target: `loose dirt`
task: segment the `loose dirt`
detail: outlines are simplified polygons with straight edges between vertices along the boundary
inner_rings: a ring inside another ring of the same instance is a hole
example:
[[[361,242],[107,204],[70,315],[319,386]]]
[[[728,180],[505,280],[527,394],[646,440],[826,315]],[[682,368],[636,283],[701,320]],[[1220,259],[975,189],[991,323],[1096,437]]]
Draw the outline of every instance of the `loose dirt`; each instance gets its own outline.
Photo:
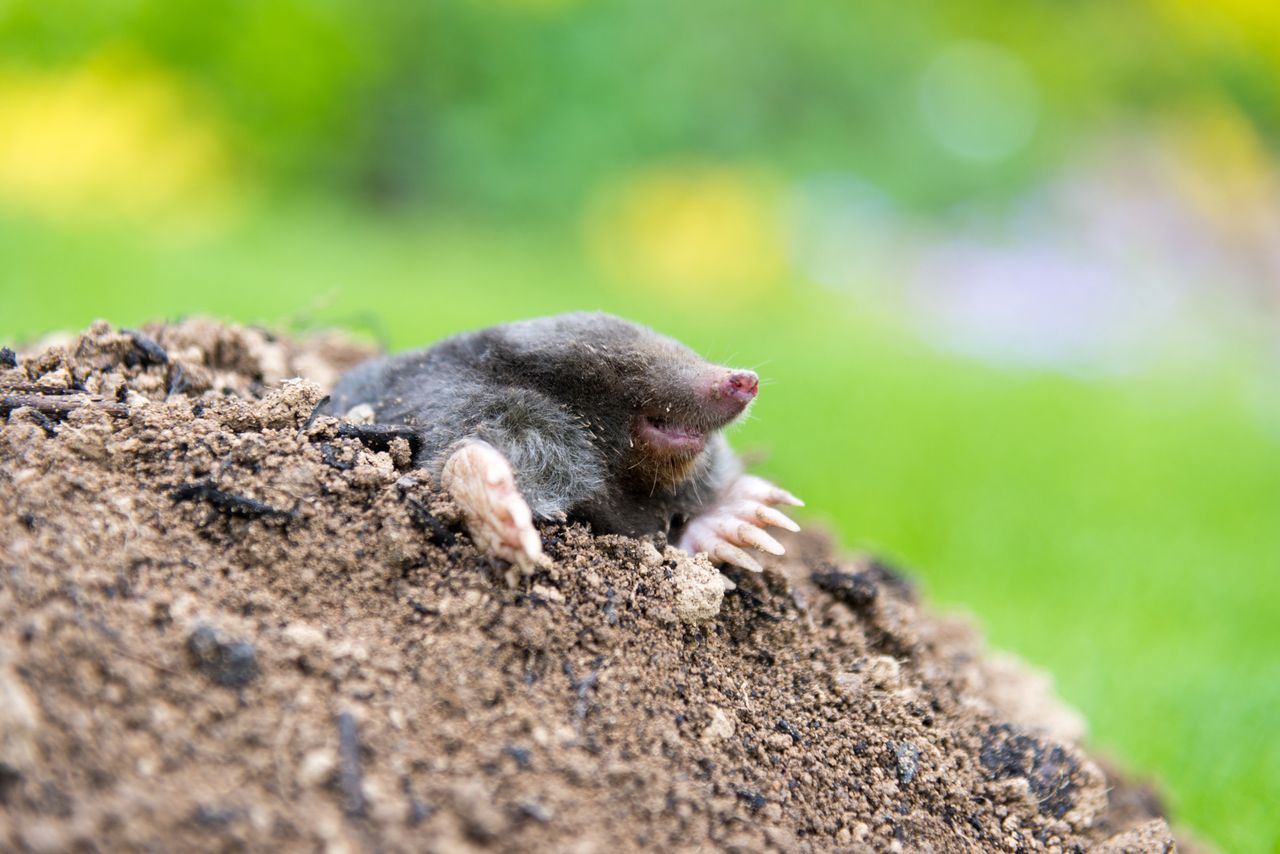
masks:
[[[1170,851],[1174,843],[1155,798],[1111,773],[1079,748],[1080,718],[1053,698],[1045,679],[1009,658],[988,656],[965,619],[931,615],[901,572],[869,558],[841,558],[821,536],[791,538],[788,558],[759,575],[732,572],[729,591],[711,567],[663,545],[562,526],[543,530],[554,569],[509,589],[504,569],[476,553],[454,508],[411,463],[409,440],[312,414],[337,375],[371,353],[339,336],[292,340],[199,319],[128,333],[98,323],[81,335],[22,356],[0,351],[0,848],[39,851],[198,850],[461,851]]]

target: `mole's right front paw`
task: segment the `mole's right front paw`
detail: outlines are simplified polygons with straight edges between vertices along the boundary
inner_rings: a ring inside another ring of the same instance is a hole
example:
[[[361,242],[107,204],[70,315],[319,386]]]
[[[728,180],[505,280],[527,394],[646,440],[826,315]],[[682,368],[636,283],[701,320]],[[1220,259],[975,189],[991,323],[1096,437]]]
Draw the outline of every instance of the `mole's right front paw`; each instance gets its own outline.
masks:
[[[531,574],[536,568],[549,566],[550,562],[543,553],[540,536],[532,523],[531,510],[516,486],[511,465],[501,452],[485,442],[473,441],[463,445],[446,461],[442,473],[442,485],[458,503],[466,520],[468,531],[479,548],[487,553],[510,562],[524,574]],[[509,574],[508,581],[513,582],[514,578]]]
[[[793,532],[801,530],[798,525],[775,507],[779,505],[803,506],[803,502],[790,493],[756,476],[742,474],[724,493],[718,501],[690,520],[679,542],[679,546],[691,554],[705,552],[714,560],[756,572],[763,572],[762,565],[745,549],[752,548],[777,556],[785,554],[785,547],[763,529],[774,525]]]

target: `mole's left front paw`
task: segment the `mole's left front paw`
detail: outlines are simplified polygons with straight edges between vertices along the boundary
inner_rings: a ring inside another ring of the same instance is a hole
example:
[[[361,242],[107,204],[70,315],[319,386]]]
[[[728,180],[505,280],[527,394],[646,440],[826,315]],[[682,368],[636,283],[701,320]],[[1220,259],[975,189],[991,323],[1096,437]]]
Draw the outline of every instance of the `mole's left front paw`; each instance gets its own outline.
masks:
[[[517,487],[510,463],[496,448],[482,441],[472,441],[463,445],[450,456],[442,470],[442,484],[460,505],[471,537],[482,551],[510,562],[522,573],[530,574],[538,567],[548,566],[550,562],[543,552],[540,537],[532,522],[531,510]],[[514,573],[508,573],[508,583],[515,583]]]
[[[772,536],[765,532],[764,527],[775,526],[794,532],[801,530],[796,523],[776,509],[776,505],[803,506],[803,502],[790,493],[756,476],[742,475],[718,501],[690,521],[678,545],[690,553],[705,552],[714,560],[757,572],[763,571],[761,565],[745,548],[753,548],[775,555],[785,554],[785,548]]]

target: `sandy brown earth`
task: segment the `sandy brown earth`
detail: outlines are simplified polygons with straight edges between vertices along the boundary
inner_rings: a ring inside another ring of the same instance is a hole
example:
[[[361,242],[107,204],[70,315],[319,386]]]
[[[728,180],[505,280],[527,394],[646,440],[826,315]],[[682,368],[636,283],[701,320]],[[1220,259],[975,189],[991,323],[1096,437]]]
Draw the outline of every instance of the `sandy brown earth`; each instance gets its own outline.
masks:
[[[841,558],[818,536],[791,539],[789,558],[760,576],[733,573],[730,591],[710,566],[653,543],[556,526],[543,532],[555,568],[512,590],[461,530],[456,509],[411,468],[408,440],[311,415],[325,387],[368,352],[336,336],[286,341],[257,330],[190,321],[129,334],[100,325],[39,353],[0,352],[0,849],[43,851],[198,850],[539,851],[1170,851],[1174,844],[1153,796],[1106,771],[1078,747],[1080,718],[1052,698],[1045,680],[1010,659],[987,656],[965,620],[930,615],[899,571],[872,560]]]

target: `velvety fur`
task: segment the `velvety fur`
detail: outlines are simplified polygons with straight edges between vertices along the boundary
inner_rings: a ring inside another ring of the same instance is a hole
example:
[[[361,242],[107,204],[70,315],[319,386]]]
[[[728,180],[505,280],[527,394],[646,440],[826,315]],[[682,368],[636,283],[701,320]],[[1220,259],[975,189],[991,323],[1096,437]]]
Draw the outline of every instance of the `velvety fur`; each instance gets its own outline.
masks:
[[[511,460],[518,486],[537,519],[549,519],[560,513],[591,524],[596,531],[643,535],[661,533],[675,539],[685,521],[709,503],[741,472],[738,461],[718,431],[730,419],[708,406],[701,380],[714,367],[684,346],[645,327],[604,314],[579,313],[530,320],[454,336],[428,348],[366,363],[346,374],[333,391],[330,411],[341,415],[360,403],[372,405],[378,422],[404,424],[417,428],[423,440],[417,463],[438,475],[446,459],[461,442],[478,438],[491,444]],[[634,424],[644,414],[709,433],[706,447],[694,457],[672,458],[649,452],[635,440]]]

